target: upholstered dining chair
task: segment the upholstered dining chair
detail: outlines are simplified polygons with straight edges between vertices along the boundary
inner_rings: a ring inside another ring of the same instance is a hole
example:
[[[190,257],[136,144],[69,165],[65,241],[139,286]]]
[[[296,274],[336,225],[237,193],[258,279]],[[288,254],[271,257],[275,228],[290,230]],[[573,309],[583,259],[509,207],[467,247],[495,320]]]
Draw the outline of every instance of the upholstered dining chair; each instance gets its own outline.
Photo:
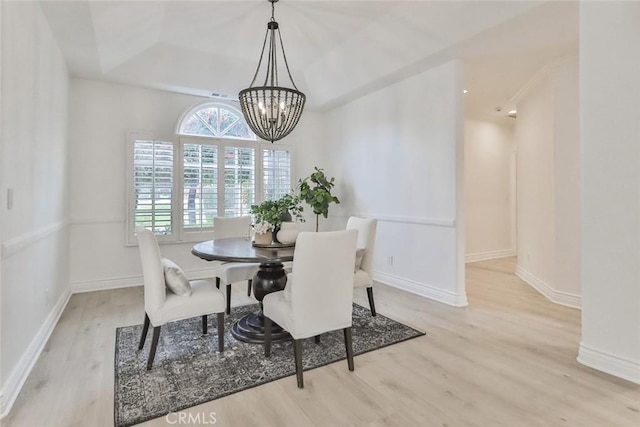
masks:
[[[345,229],[354,229],[358,231],[356,268],[353,280],[353,284],[355,288],[366,287],[368,299],[372,316],[376,316],[376,313],[373,294],[373,282],[372,275],[377,223],[377,219],[368,219],[351,216],[348,221]]]
[[[202,324],[203,334],[207,334],[207,322],[209,314],[217,313],[218,347],[220,352],[224,352],[224,316],[225,306],[223,293],[215,288],[212,283],[206,280],[200,280],[188,281],[182,272],[183,283],[189,290],[185,295],[178,295],[166,289],[165,267],[166,263],[162,258],[155,236],[150,230],[143,228],[137,228],[137,236],[143,273],[145,317],[142,334],[139,345],[139,351],[143,348],[150,324],[153,326],[153,336],[147,366],[147,370],[151,369],[155,356],[161,328],[166,323],[193,317],[202,316]],[[169,264],[179,268],[169,261]]]
[[[267,294],[263,300],[265,339],[265,356],[269,358],[271,351],[271,335],[272,321],[276,323],[291,334],[294,340],[294,355],[298,387],[303,389],[302,339],[319,336],[321,333],[343,329],[349,370],[354,371],[351,329],[352,325],[353,273],[356,251],[357,233],[356,229],[330,232],[303,232],[297,237],[293,263],[293,273],[288,276],[287,284],[284,290]]]
[[[226,262],[220,262],[215,265],[216,273],[216,287],[220,288],[221,279],[226,285],[226,301],[227,299],[226,313],[230,315],[231,303],[231,286],[233,282],[248,281],[247,296],[251,296],[252,280],[259,268],[259,263]],[[251,216],[242,216],[240,217],[214,217],[214,238],[217,239],[249,237],[251,224]]]

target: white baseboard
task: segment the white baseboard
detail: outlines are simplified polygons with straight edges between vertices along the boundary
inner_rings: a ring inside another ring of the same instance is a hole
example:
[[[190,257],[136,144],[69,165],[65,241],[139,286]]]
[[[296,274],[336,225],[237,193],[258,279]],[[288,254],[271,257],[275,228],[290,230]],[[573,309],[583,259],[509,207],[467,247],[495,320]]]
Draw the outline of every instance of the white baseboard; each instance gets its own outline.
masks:
[[[548,284],[526,270],[517,264],[515,274],[524,281],[535,289],[552,302],[573,308],[580,309],[581,307],[581,296],[576,294],[569,293],[555,290]]]
[[[120,277],[80,282],[75,282],[71,284],[71,291],[73,294],[80,293],[107,290],[131,287],[139,286],[143,285],[143,276],[124,276]],[[206,269],[189,270],[184,272],[190,280],[215,277],[215,268],[204,268]]]
[[[4,418],[9,412],[23,385],[40,355],[68,302],[72,294],[138,286],[142,286],[143,280],[142,276],[127,276],[114,278],[73,283],[65,290],[33,339],[27,349],[6,381],[0,393],[0,419]],[[190,280],[215,277],[215,269],[207,268],[195,270],[185,271]]]
[[[131,287],[140,286],[143,284],[142,276],[127,276],[123,277],[119,277],[113,278],[71,283],[71,292],[74,294],[88,292],[107,290]]]
[[[633,361],[609,354],[589,347],[581,342],[578,355],[577,360],[581,364],[635,383],[640,385],[640,361]]]
[[[466,294],[458,294],[421,283],[383,272],[377,271],[373,271],[374,280],[385,284],[424,297],[455,307],[463,307],[468,305]]]
[[[71,291],[69,286],[62,294],[41,326],[17,364],[7,378],[3,385],[1,393],[0,408],[0,419],[5,417],[9,412],[27,378],[46,344],[71,296]]]
[[[506,249],[504,250],[492,251],[480,253],[468,254],[465,257],[465,261],[466,263],[482,261],[513,256],[517,255],[514,249]]]

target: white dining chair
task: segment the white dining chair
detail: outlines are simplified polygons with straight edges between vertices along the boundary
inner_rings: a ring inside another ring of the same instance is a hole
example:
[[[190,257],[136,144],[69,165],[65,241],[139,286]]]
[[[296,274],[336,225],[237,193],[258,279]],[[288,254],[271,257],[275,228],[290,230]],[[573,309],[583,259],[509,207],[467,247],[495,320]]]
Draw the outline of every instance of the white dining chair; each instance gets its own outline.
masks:
[[[150,230],[143,228],[137,228],[137,236],[143,273],[145,317],[142,334],[139,345],[139,351],[143,348],[150,324],[153,326],[153,336],[146,369],[151,369],[154,360],[162,325],[170,322],[198,316],[202,316],[202,333],[207,335],[207,322],[209,314],[217,313],[218,347],[221,353],[224,349],[224,316],[225,306],[223,294],[209,280],[199,280],[187,281],[186,285],[189,289],[189,295],[178,295],[166,289],[165,270],[155,235]]]
[[[354,229],[358,231],[358,240],[357,245],[358,251],[358,255],[362,257],[361,261],[357,259],[355,273],[353,279],[353,286],[356,288],[366,287],[368,299],[372,316],[376,316],[373,292],[373,264],[375,248],[375,242],[377,223],[377,219],[368,219],[351,216],[348,221],[345,229]],[[358,261],[360,261],[360,265],[358,267]]]
[[[220,289],[220,282],[223,281],[226,285],[226,298],[227,302],[226,313],[230,315],[231,303],[231,285],[234,283],[247,280],[248,284],[247,291],[247,296],[251,296],[252,280],[259,269],[259,263],[225,262],[219,262],[215,264],[216,276],[216,287]],[[250,238],[251,216],[242,216],[240,217],[214,217],[214,239],[239,238]]]
[[[283,291],[274,292],[266,295],[263,300],[265,340],[265,356],[270,358],[271,348],[271,330],[273,321],[290,333],[294,340],[294,355],[298,387],[303,389],[302,340],[311,337],[316,337],[323,333],[343,329],[349,371],[354,371],[351,329],[352,325],[353,277],[357,237],[356,229],[330,232],[306,232],[300,233],[296,242],[293,264],[294,273],[288,276],[286,287]]]

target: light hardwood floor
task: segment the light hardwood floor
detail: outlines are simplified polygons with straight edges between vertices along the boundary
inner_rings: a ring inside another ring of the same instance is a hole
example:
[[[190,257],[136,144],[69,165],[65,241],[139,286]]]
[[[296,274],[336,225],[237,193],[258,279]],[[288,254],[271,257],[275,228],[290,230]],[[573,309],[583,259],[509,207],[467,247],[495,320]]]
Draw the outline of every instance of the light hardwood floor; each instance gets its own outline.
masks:
[[[381,285],[374,290],[378,312],[427,332],[426,336],[355,357],[355,372],[348,372],[345,361],[305,372],[305,390],[298,390],[293,376],[192,408],[192,416],[211,422],[210,413],[215,412],[216,426],[596,426],[640,426],[640,387],[580,365],[576,361],[580,335],[580,311],[552,304],[514,275],[514,258],[467,264],[468,308],[454,308]],[[9,415],[1,424],[14,427],[59,426],[113,426],[114,328],[143,321],[143,295],[141,287],[74,295]],[[244,285],[234,285],[233,301],[238,304],[248,303]],[[149,426],[171,425],[163,417],[143,424]],[[356,302],[366,306],[366,293],[356,292]]]

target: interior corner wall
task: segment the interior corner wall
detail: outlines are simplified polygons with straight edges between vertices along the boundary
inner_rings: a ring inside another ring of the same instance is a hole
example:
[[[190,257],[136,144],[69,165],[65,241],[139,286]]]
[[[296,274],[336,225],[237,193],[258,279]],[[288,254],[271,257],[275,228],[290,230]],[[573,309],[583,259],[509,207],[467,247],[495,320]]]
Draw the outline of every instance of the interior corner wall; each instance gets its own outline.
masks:
[[[0,369],[2,388],[2,416],[8,411],[49,335],[69,296],[68,211],[68,166],[69,146],[67,134],[69,75],[63,58],[38,2],[2,2],[1,46],[2,92],[0,111],[1,123],[0,175],[2,184],[1,229],[2,240],[1,339],[2,357]],[[6,196],[9,189],[13,193],[11,210]]]
[[[176,123],[186,110],[210,99],[120,84],[73,78],[71,82],[70,101],[71,179],[71,228],[70,243],[71,259],[70,280],[74,291],[84,291],[142,284],[140,261],[137,246],[125,246],[126,182],[126,152],[128,131],[151,132],[159,136],[174,136]],[[293,146],[294,163],[293,184],[312,167],[311,156],[321,157],[322,123],[315,112],[305,111],[302,120],[286,142]],[[161,244],[162,253],[176,262],[189,274],[202,275],[212,271],[207,262],[190,255],[192,243]]]
[[[525,98],[517,104],[518,114],[516,129],[517,161],[517,247],[518,267],[524,270],[546,284],[553,282],[555,235],[554,202],[554,182],[553,95],[551,79],[547,77],[527,93]]]
[[[314,172],[314,167],[322,168],[327,166],[329,157],[328,143],[325,137],[327,127],[324,119],[324,115],[315,111],[305,110],[299,123],[288,139],[294,147],[295,163],[292,179],[292,189],[296,190],[299,180],[308,176]],[[305,222],[297,224],[301,231],[315,231],[315,226],[316,218],[311,209],[308,205],[303,204],[303,214]],[[329,209],[330,213],[329,218],[325,220],[321,215],[319,219],[320,229],[336,228],[330,225],[336,205],[332,204]]]
[[[464,123],[465,167],[465,182],[466,258],[468,262],[515,255],[514,216],[513,204],[514,200],[515,161],[514,126],[513,119],[505,119],[513,122],[501,123],[487,120],[467,118]]]
[[[555,68],[552,81],[554,97],[553,101],[554,119],[553,127],[554,141],[554,181],[555,257],[553,286],[555,291],[562,297],[569,300],[576,295],[574,306],[580,307],[581,283],[581,253],[580,170],[580,131],[579,76],[578,57],[572,57]]]
[[[331,207],[330,216],[336,219],[335,228],[342,227],[348,216],[353,214],[378,218],[378,224],[374,267],[376,280],[455,306],[467,305],[464,283],[464,251],[460,256],[459,251],[465,245],[458,239],[463,231],[460,191],[463,184],[458,176],[463,171],[462,88],[459,62],[452,61],[376,91],[326,113],[326,150],[330,155],[325,167],[328,174],[336,178],[336,192],[342,203]]]
[[[574,57],[548,68],[547,72],[524,96],[517,104],[518,115],[516,126],[517,172],[517,253],[518,261],[516,273],[535,288],[554,302],[574,307],[580,307],[580,171],[579,130],[578,59]]]
[[[640,122],[638,118],[638,101],[640,97],[640,25],[640,2],[580,2],[580,63],[582,203],[582,280],[583,291],[582,336],[578,361],[586,365],[640,384]]]

